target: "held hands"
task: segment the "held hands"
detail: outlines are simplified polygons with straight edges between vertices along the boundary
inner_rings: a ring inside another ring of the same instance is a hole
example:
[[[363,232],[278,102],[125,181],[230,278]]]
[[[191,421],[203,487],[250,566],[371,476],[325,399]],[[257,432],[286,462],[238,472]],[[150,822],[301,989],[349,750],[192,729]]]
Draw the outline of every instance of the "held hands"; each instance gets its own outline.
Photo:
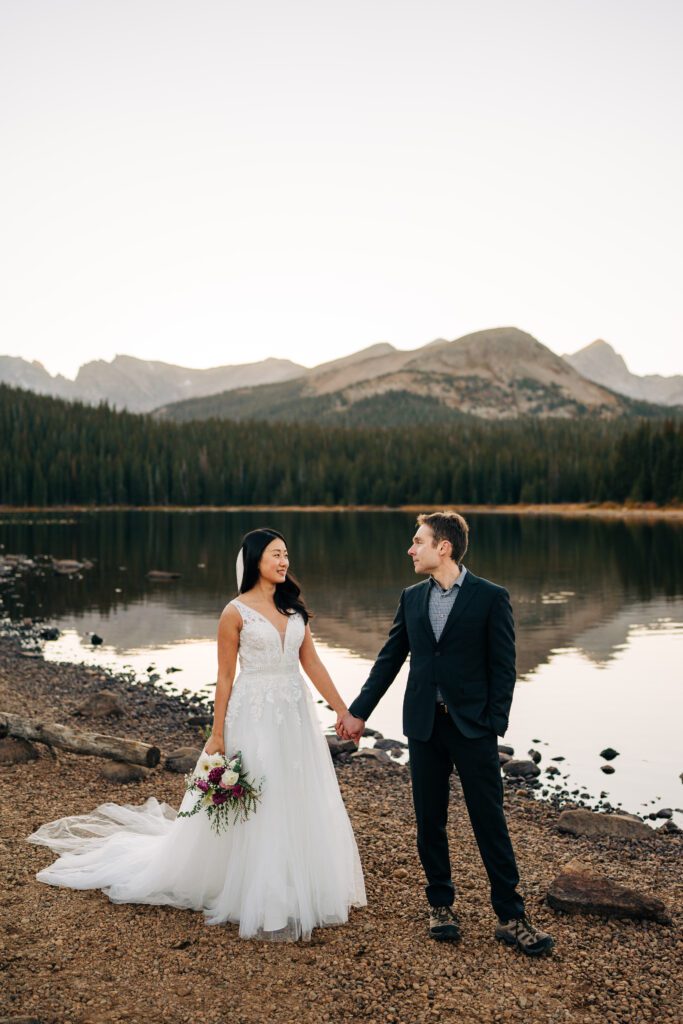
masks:
[[[205,750],[208,755],[218,753],[224,755],[225,753],[223,737],[212,734],[205,745]]]
[[[345,740],[351,740],[357,744],[365,729],[365,721],[352,715],[347,711],[343,714],[338,714],[335,730],[339,738]]]

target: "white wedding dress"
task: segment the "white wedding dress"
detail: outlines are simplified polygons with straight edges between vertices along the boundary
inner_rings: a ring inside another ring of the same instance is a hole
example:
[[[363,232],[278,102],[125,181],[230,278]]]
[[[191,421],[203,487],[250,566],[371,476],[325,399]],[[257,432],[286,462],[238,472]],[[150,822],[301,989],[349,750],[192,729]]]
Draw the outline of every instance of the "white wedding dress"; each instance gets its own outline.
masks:
[[[366,905],[364,881],[355,838],[340,793],[328,746],[319,726],[311,693],[299,669],[299,651],[305,631],[303,618],[297,612],[287,619],[284,639],[272,623],[239,600],[233,601],[244,620],[239,640],[240,671],[233,686],[225,722],[225,749],[228,756],[241,749],[245,768],[257,783],[263,777],[261,801],[246,822],[240,822],[217,835],[203,810],[189,818],[178,818],[173,807],[150,796],[142,805],[103,803],[87,814],[66,817],[44,824],[26,838],[29,842],[49,847],[61,856],[35,875],[40,882],[79,889],[101,889],[113,903],[166,904],[204,912],[207,924],[239,923],[239,937],[278,940],[309,939],[313,927],[345,923],[350,907]],[[199,796],[187,791],[179,810],[190,810]]]

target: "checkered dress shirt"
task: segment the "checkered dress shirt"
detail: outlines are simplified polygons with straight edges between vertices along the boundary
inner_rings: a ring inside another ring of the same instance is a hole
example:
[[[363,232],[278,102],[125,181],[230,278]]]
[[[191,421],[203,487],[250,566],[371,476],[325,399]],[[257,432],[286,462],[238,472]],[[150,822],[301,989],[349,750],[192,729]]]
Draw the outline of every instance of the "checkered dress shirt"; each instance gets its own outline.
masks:
[[[465,567],[461,565],[461,571],[459,576],[449,589],[444,589],[434,578],[430,576],[430,589],[428,607],[430,622],[435,638],[439,640],[465,577],[467,571]],[[444,698],[437,687],[436,694],[436,702],[443,702]]]

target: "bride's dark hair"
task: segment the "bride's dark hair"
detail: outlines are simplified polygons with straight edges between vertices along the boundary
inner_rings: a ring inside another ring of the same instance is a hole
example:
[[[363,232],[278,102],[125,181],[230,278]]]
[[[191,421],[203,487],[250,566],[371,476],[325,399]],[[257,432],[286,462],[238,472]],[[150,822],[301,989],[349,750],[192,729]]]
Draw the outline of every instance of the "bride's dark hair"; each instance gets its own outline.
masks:
[[[249,532],[243,537],[241,547],[244,564],[243,579],[238,593],[245,593],[255,586],[259,578],[259,564],[265,548],[276,538],[286,542],[282,534],[271,528],[260,528]],[[301,589],[297,581],[288,571],[284,581],[275,585],[274,601],[278,610],[285,615],[300,612],[306,624],[312,616],[301,596]]]

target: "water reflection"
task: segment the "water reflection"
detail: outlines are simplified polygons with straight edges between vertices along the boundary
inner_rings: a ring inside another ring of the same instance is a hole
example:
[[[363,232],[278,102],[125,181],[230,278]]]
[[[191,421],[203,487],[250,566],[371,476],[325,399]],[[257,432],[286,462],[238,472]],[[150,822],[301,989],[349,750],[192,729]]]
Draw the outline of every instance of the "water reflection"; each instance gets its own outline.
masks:
[[[0,551],[91,560],[94,567],[75,579],[46,573],[3,588],[5,607],[12,615],[42,616],[73,632],[54,651],[56,656],[83,656],[82,634],[96,631],[105,638],[105,648],[92,657],[127,660],[137,667],[154,660],[161,672],[172,666],[183,668],[176,685],[199,689],[215,678],[215,630],[221,608],[235,594],[234,561],[242,533],[258,525],[272,525],[287,536],[292,566],[316,615],[312,625],[318,641],[339,672],[338,681],[346,696],[353,696],[386,636],[401,590],[417,581],[406,553],[414,528],[414,516],[404,513],[125,512],[1,516]],[[467,566],[476,573],[506,585],[511,592],[517,627],[519,685],[511,722],[512,742],[523,746],[539,734],[570,751],[574,729],[598,743],[616,745],[636,721],[646,765],[641,770],[653,780],[666,759],[656,745],[665,735],[667,749],[678,746],[670,725],[681,720],[679,664],[683,661],[683,528],[677,524],[473,515]],[[378,707],[376,727],[388,734],[400,735],[401,679]],[[178,570],[182,578],[172,583],[151,583],[145,575],[151,569]],[[593,755],[585,764],[595,790],[607,786]],[[657,679],[657,702],[640,700]],[[583,702],[580,719],[567,713],[577,701]],[[631,655],[646,648],[651,665]],[[578,746],[573,754],[577,766],[585,762]],[[677,790],[668,790],[671,802],[682,802]],[[652,781],[652,798],[665,787]],[[680,785],[668,760],[665,771]],[[594,737],[587,720],[597,724]]]

